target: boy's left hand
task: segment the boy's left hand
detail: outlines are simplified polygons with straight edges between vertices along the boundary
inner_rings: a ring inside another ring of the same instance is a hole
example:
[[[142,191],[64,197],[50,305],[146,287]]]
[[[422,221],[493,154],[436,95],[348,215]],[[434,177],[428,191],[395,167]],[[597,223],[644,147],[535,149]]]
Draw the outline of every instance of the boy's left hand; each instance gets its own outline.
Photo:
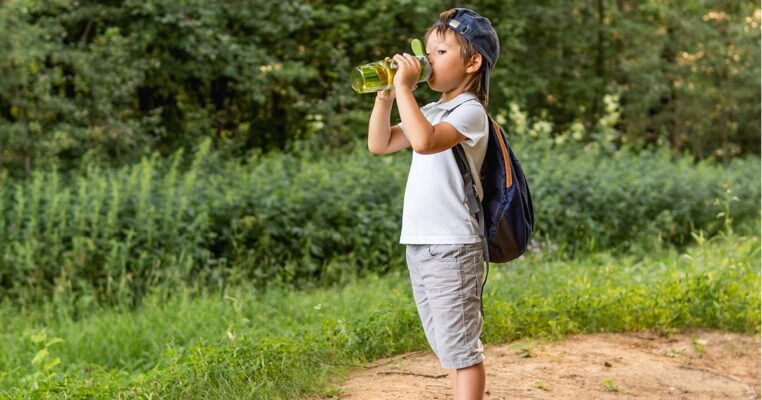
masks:
[[[414,56],[407,53],[397,54],[393,57],[398,66],[398,69],[394,77],[393,84],[396,90],[407,90],[411,91],[415,89],[421,70],[420,61]]]

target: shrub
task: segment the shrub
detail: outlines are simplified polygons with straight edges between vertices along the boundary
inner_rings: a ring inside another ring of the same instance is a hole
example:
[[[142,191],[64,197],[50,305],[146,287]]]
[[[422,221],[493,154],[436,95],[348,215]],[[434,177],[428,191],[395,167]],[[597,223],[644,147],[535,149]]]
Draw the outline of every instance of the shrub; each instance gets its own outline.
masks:
[[[187,160],[180,150],[167,160],[155,156],[113,171],[90,166],[80,175],[37,171],[27,183],[10,183],[5,174],[0,182],[0,283],[4,296],[26,302],[50,296],[83,309],[104,302],[138,303],[149,287],[170,292],[175,283],[196,283],[210,287],[246,280],[264,286],[274,283],[303,286],[319,282],[336,282],[371,271],[381,273],[404,266],[403,249],[398,243],[403,192],[410,152],[379,158],[368,153],[363,142],[341,157],[326,157],[309,151],[255,155],[240,161],[222,161],[205,140]],[[637,153],[624,149],[610,155],[585,149],[573,143],[561,146],[517,135],[510,139],[527,173],[536,211],[535,245],[555,245],[561,254],[571,255],[593,249],[642,250],[662,242],[682,245],[691,242],[690,231],[701,229],[710,237],[723,229],[755,229],[760,196],[758,158],[738,159],[725,168],[706,161],[695,164],[683,157],[673,161],[667,151]]]

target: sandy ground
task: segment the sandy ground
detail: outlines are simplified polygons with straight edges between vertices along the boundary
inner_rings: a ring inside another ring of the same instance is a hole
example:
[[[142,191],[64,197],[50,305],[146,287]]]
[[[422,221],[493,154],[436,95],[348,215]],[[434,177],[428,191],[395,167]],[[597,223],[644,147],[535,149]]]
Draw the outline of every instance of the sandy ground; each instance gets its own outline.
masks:
[[[760,399],[760,337],[716,331],[702,330],[663,337],[650,332],[614,334],[607,333],[571,336],[559,342],[518,341],[498,346],[485,346],[487,376],[485,399],[706,399]],[[431,352],[414,352],[376,361],[356,371],[341,386],[340,395],[327,398],[361,400],[453,399],[447,372]]]

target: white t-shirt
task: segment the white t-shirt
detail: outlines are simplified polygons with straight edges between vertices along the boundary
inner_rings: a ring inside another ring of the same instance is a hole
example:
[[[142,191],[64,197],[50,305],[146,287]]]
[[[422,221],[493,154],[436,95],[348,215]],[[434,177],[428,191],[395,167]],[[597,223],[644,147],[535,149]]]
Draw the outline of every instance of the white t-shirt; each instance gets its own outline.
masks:
[[[425,155],[413,152],[404,198],[401,235],[400,244],[451,244],[480,243],[478,220],[468,212],[463,180],[451,148],[438,153]],[[489,128],[487,115],[483,107],[474,94],[467,92],[459,95],[450,101],[429,103],[421,108],[422,113],[433,126],[442,121],[449,123],[468,139],[462,142],[471,171],[475,171],[474,179],[479,197],[482,197],[481,183],[478,177],[487,149]],[[448,110],[453,110],[445,117]],[[399,124],[404,132],[404,127]]]

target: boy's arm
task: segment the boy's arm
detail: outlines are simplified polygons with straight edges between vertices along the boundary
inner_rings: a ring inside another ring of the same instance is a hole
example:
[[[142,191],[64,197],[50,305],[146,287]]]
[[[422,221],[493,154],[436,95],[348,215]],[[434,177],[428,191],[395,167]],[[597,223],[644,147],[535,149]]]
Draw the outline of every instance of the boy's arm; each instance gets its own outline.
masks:
[[[395,91],[397,96],[397,104],[402,122],[405,124],[405,130],[408,140],[414,151],[421,154],[434,154],[449,149],[467,138],[459,132],[450,123],[439,123],[432,126],[421,112],[413,95],[412,91],[420,74],[420,62],[414,57],[406,53],[403,55],[396,54],[393,59],[398,63],[399,69],[395,75],[394,80]]]
[[[387,154],[397,152],[411,145],[403,133],[399,126],[390,127],[390,117],[392,105],[394,101],[394,89],[389,91],[379,92],[377,95],[374,107],[370,118],[368,132],[368,147],[369,151],[375,154]]]

